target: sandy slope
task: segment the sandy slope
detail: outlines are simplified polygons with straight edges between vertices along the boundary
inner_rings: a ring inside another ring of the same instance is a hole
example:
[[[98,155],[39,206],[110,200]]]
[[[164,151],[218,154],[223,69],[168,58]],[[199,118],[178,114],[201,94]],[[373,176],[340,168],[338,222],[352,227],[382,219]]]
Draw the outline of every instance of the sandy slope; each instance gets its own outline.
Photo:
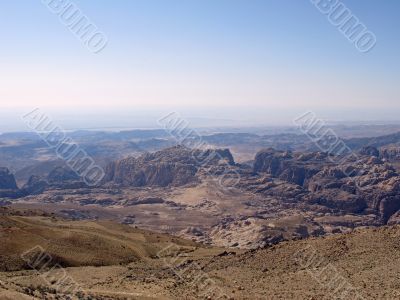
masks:
[[[254,251],[243,251],[203,247],[187,241],[108,222],[72,222],[43,217],[28,217],[2,216],[1,221],[1,235],[0,254],[2,271],[0,275],[0,299],[68,299],[63,290],[70,287],[59,280],[66,274],[73,279],[75,290],[84,299],[220,299],[250,299],[334,299],[340,296],[344,299],[400,299],[400,227],[384,227],[376,229],[360,229],[351,233],[282,243],[266,249]],[[38,244],[67,269],[56,269],[46,273],[49,269],[43,268],[39,274],[25,265],[19,254]]]

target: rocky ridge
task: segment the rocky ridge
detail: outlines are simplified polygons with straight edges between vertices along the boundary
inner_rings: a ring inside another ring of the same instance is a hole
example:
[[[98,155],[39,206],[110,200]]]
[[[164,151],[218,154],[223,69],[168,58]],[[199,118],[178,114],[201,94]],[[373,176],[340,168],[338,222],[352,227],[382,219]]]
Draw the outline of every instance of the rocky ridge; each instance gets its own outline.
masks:
[[[199,181],[198,176],[198,172],[207,167],[214,167],[223,162],[231,166],[235,164],[232,156],[228,149],[220,150],[191,150],[182,146],[177,146],[153,153],[147,153],[137,158],[131,157],[114,162],[108,165],[106,169],[106,176],[103,182],[110,182],[124,186],[132,186],[136,187],[149,186],[159,186],[163,187],[170,186],[182,186],[189,183],[195,183]]]
[[[158,230],[209,244],[243,248],[263,247],[286,240],[351,231],[358,227],[398,224],[400,207],[400,176],[394,158],[390,161],[383,156],[383,150],[368,146],[360,150],[356,157],[339,158],[320,152],[305,152],[281,151],[269,148],[258,152],[252,165],[235,163],[229,150],[191,150],[179,145],[159,151],[116,161],[108,165],[104,182],[98,187],[88,187],[70,169],[62,167],[55,168],[47,177],[32,176],[24,187],[17,191],[21,202],[45,203],[47,208],[58,207],[61,214],[77,219],[106,217],[116,218],[119,222],[152,230]],[[240,174],[240,180],[235,184],[221,187],[218,176]]]

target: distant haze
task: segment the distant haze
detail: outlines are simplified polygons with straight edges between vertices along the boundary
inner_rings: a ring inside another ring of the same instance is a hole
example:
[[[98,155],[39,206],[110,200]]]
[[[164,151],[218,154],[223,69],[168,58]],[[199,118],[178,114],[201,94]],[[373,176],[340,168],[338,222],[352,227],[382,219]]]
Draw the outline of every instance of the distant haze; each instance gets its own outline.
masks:
[[[289,124],[296,115],[307,110],[319,111],[324,118],[339,120],[395,120],[400,107],[400,62],[399,19],[400,1],[350,0],[345,5],[377,35],[377,46],[369,53],[360,53],[316,8],[310,1],[243,0],[165,1],[161,0],[109,1],[76,1],[79,7],[109,39],[106,49],[97,54],[90,53],[82,44],[41,1],[3,1],[0,7],[0,23],[2,30],[2,45],[0,49],[0,125],[3,130],[21,128],[18,117],[21,111],[34,107],[42,107],[50,110],[68,127],[154,127],[157,115],[174,110],[179,110],[189,117],[202,119],[202,125],[216,124],[227,125],[230,121],[233,125],[268,124]]]
[[[241,108],[243,109],[225,107],[207,108],[196,108],[178,107],[150,109],[136,109],[132,108],[118,109],[114,108],[106,109],[92,108],[60,109],[39,107],[44,113],[65,130],[77,130],[81,129],[92,130],[109,130],[113,131],[131,129],[148,129],[161,128],[157,120],[172,112],[178,112],[191,128],[220,128],[224,131],[239,129],[246,132],[246,128],[272,126],[293,126],[293,120],[307,111],[299,108],[285,109],[270,109],[262,107],[254,108]],[[318,117],[331,124],[346,124],[350,125],[359,124],[400,124],[396,110],[388,113],[385,109],[380,110],[362,109],[356,111],[350,110],[330,110],[318,108],[314,111]],[[1,109],[0,114],[0,132],[21,131],[30,131],[21,117],[36,107],[22,107],[17,109]]]

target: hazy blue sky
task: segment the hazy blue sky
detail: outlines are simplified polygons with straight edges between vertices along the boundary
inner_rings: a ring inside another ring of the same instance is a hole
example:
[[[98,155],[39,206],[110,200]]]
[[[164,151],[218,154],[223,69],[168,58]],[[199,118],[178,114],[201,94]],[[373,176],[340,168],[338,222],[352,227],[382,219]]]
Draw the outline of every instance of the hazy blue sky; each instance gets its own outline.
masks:
[[[155,107],[159,108],[180,107],[258,107],[262,109],[334,109],[354,110],[357,118],[357,109],[362,108],[385,110],[392,112],[400,108],[400,65],[399,61],[400,45],[400,0],[342,0],[352,11],[377,37],[377,46],[369,53],[360,53],[308,0],[119,0],[73,1],[109,38],[108,46],[98,54],[91,53],[82,44],[41,1],[3,0],[0,4],[0,107],[53,106],[65,109],[80,107],[129,107],[134,108]]]

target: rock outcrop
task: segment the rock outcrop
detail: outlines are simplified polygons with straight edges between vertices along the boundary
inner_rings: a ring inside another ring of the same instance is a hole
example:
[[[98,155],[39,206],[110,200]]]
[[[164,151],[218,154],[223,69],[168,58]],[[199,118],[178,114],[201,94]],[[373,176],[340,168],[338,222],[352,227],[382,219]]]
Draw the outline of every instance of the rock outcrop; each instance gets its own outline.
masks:
[[[395,160],[399,160],[400,158],[400,146],[386,146],[388,147],[383,147],[381,150],[381,157],[384,159],[392,161]]]
[[[17,185],[15,179],[14,175],[10,172],[8,168],[6,168],[2,167],[1,169],[0,167],[0,198],[17,198],[21,196],[21,191],[19,190]]]
[[[29,179],[27,183],[22,187],[22,190],[25,195],[37,195],[43,193],[49,185],[49,183],[43,178],[39,176],[33,175],[29,178]]]
[[[322,206],[335,211],[342,211],[343,213],[364,214],[372,213],[377,215],[382,224],[386,224],[390,218],[400,210],[400,176],[392,165],[379,158],[380,154],[379,149],[372,147],[363,147],[356,157],[340,158],[330,157],[323,153],[297,153],[278,151],[271,149],[260,151],[256,156],[254,166],[254,172],[258,174],[267,174],[272,178],[267,182],[256,185],[255,192],[270,196],[277,196],[286,202],[293,201],[310,205]],[[293,189],[293,184],[298,185],[301,189]],[[308,211],[316,208],[308,207]],[[244,185],[252,186],[248,182]]]
[[[379,151],[376,147],[370,146],[366,146],[362,148],[361,148],[359,152],[360,155],[364,155],[378,157],[380,156],[380,152]]]
[[[153,153],[147,153],[137,158],[131,157],[114,162],[107,166],[106,171],[105,182],[112,182],[124,186],[140,187],[145,186],[159,186],[163,187],[170,186],[181,186],[190,183],[196,182],[200,179],[196,175],[199,170],[206,167],[217,166],[220,164],[226,164],[226,166],[234,165],[234,160],[229,150],[192,150],[181,146],[177,146]]]
[[[302,186],[307,180],[316,174],[322,169],[323,165],[328,165],[330,164],[327,158],[327,154],[319,152],[315,153],[293,153],[289,151],[277,151],[273,149],[266,149],[256,154],[253,171],[256,173],[264,172],[272,175],[273,176],[289,182],[297,184]]]
[[[48,189],[75,189],[88,187],[81,179],[73,170],[68,167],[57,167],[50,172],[48,176],[44,178],[40,176],[32,175],[29,179],[27,183],[23,186],[22,190],[25,195],[37,195],[42,193]]]
[[[15,179],[13,174],[11,174],[8,168],[0,168],[0,190],[14,190],[18,189]]]

